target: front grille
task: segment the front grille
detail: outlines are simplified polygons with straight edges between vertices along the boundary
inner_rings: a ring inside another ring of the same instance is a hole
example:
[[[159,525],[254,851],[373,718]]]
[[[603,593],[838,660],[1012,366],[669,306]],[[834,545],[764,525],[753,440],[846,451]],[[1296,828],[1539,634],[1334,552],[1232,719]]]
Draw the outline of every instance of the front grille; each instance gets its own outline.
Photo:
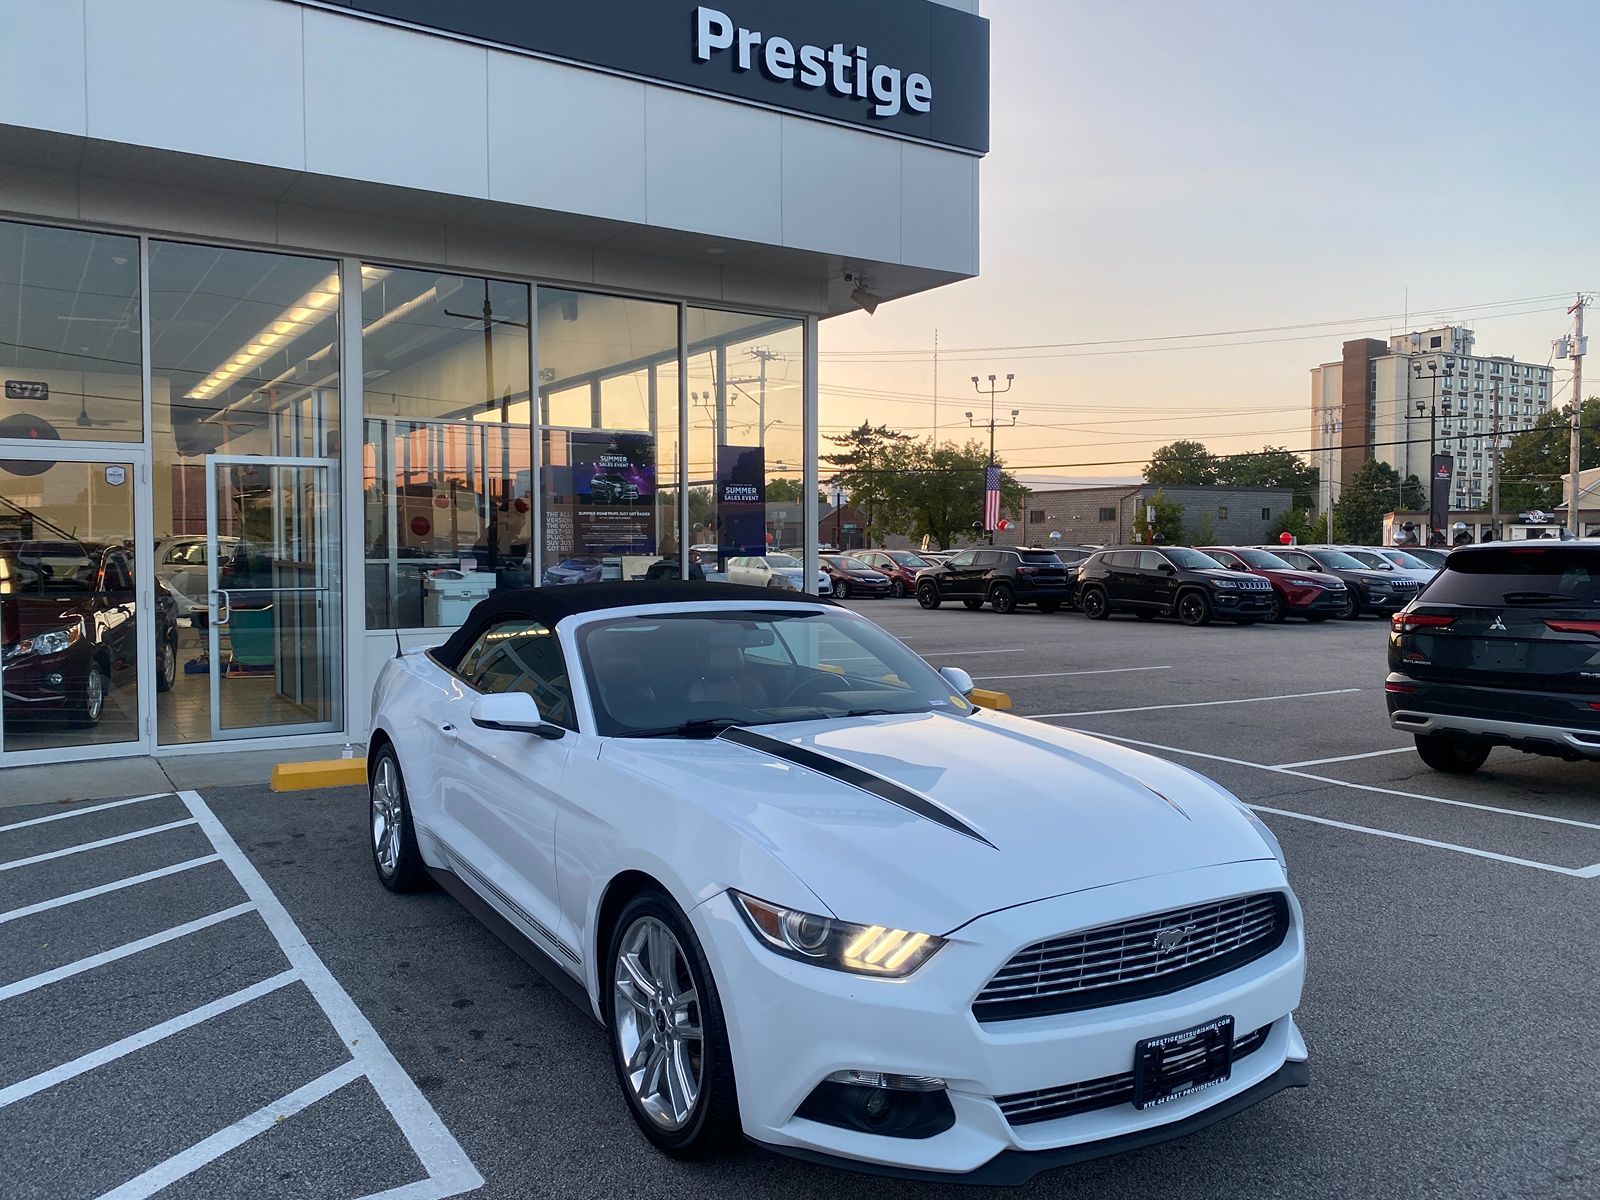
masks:
[[[1419,589],[1420,585],[1418,581],[1406,579],[1388,581],[1393,591],[1415,591]]]
[[[1238,587],[1243,590],[1250,590],[1261,591],[1270,590],[1271,586],[1270,580],[1264,579],[1238,580]]]
[[[988,1022],[1062,1013],[1167,994],[1226,973],[1270,953],[1281,944],[1289,928],[1288,906],[1282,894],[1273,892],[1213,902],[1062,936],[1034,944],[1016,953],[985,987],[971,1006],[978,1020]]]
[[[1033,1124],[1132,1102],[1134,1094],[1134,1074],[1128,1071],[1087,1081],[1034,1091],[998,1096],[996,1100],[1010,1124],[1014,1126]],[[1272,1028],[1269,1024],[1235,1039],[1233,1054],[1235,1062],[1260,1048],[1265,1042]]]

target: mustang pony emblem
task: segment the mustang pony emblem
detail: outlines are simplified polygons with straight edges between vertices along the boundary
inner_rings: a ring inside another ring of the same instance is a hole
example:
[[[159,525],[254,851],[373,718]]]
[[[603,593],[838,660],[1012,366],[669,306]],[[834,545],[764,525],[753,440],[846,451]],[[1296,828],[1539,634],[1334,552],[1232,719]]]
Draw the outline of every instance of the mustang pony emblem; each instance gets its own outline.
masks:
[[[1168,954],[1180,948],[1188,938],[1193,931],[1193,926],[1162,928],[1155,933],[1153,941],[1153,947],[1158,954]]]

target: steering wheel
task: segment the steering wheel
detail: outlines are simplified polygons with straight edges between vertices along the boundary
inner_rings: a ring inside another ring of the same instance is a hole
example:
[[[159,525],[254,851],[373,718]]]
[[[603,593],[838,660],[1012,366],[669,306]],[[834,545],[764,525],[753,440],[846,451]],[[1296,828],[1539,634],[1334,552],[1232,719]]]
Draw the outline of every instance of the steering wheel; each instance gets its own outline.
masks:
[[[803,680],[786,695],[781,702],[781,706],[786,707],[797,706],[801,699],[812,692],[824,693],[853,690],[853,686],[847,678],[829,673],[822,673]]]

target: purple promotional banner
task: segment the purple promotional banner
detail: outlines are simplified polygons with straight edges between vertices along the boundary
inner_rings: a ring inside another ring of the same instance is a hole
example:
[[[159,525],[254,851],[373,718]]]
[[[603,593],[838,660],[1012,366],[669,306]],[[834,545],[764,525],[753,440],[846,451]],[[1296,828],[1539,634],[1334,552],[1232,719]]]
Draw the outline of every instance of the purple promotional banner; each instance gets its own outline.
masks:
[[[645,555],[656,553],[654,510],[656,486],[655,445],[648,434],[580,432],[570,434],[572,489],[576,503],[575,538],[577,551],[605,555]]]
[[[716,502],[719,560],[729,557],[762,555],[766,553],[765,459],[763,447],[719,445],[717,449]]]

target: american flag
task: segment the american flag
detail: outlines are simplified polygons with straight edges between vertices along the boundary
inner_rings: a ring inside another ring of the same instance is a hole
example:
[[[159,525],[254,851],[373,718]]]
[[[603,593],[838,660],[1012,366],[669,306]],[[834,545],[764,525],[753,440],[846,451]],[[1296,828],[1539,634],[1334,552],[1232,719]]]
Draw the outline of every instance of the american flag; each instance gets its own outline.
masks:
[[[998,527],[1000,516],[1000,503],[1001,469],[997,466],[988,466],[985,473],[984,516],[984,530],[993,531]]]

